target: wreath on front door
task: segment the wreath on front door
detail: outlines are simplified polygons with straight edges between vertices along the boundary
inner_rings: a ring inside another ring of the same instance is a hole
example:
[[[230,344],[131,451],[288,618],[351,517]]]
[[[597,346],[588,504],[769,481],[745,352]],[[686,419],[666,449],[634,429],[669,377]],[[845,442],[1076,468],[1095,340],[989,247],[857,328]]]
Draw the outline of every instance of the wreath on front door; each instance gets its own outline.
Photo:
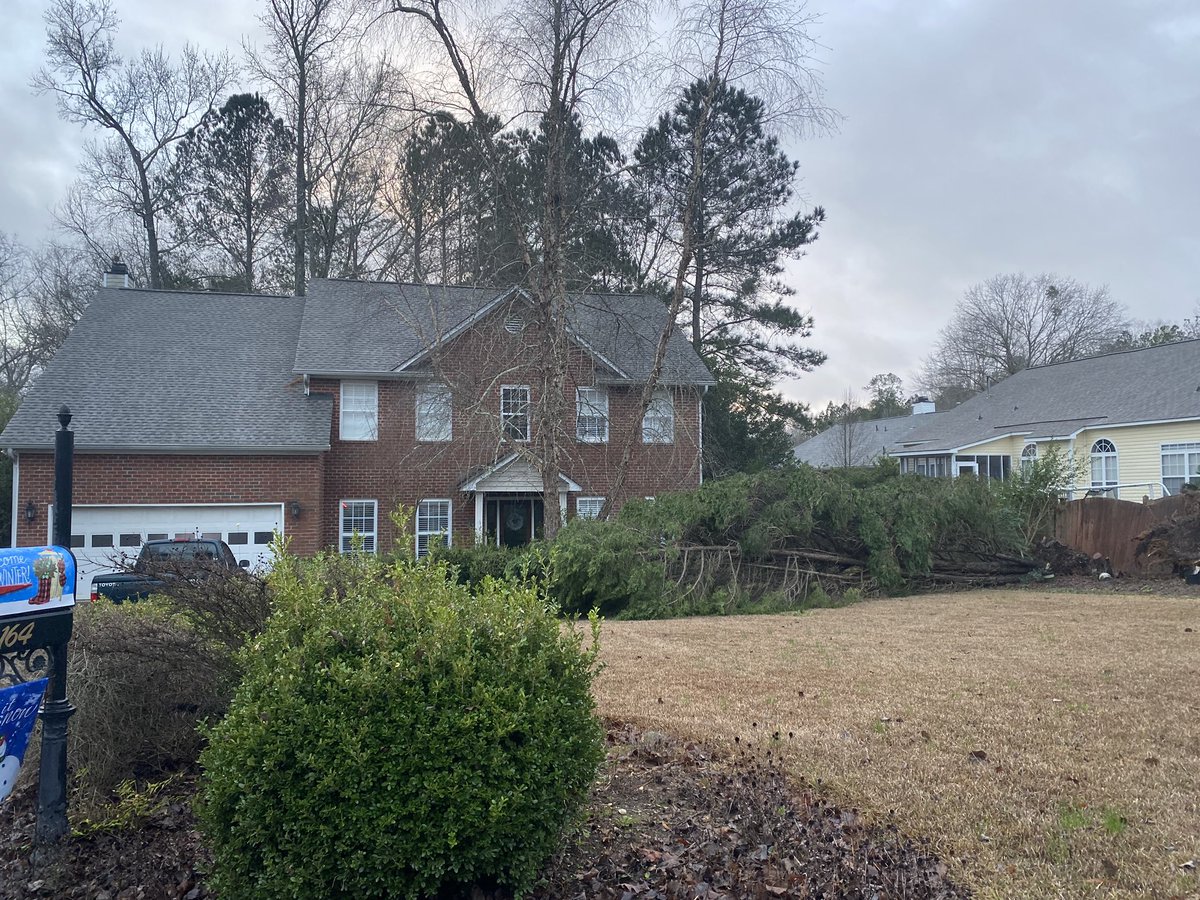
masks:
[[[525,515],[523,510],[516,508],[509,511],[506,517],[505,523],[508,530],[513,531],[523,530],[525,523]]]

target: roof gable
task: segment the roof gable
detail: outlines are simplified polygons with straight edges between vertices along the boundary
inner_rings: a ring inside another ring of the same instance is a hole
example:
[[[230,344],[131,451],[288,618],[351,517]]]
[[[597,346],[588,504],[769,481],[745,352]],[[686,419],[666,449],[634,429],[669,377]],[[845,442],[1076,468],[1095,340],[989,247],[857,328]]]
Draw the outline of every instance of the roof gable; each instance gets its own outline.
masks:
[[[506,303],[530,301],[519,287],[504,290],[358,281],[318,280],[310,284],[293,370],[305,374],[393,374],[410,371],[424,361],[432,350],[445,345],[491,315],[499,314]],[[603,369],[601,380],[639,382],[648,377],[658,339],[667,317],[666,307],[653,296],[604,294],[572,294],[567,313],[567,332]],[[676,331],[669,342],[661,378],[664,384],[711,384],[715,381],[689,343]]]

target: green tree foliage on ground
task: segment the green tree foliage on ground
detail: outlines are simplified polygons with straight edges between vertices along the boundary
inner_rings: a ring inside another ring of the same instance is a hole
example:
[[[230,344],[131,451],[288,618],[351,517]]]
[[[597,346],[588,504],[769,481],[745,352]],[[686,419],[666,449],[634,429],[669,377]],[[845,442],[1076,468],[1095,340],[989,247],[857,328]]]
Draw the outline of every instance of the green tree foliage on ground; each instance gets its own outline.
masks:
[[[242,652],[245,675],[225,719],[213,729],[201,760],[205,770],[199,815],[214,852],[213,887],[229,898],[468,896],[474,887],[520,893],[532,886],[542,863],[556,850],[563,828],[581,806],[603,755],[603,736],[589,688],[597,667],[598,620],[594,620],[590,645],[578,631],[565,629],[535,588],[487,578],[472,590],[454,581],[442,563],[423,564],[359,553],[280,562],[272,578],[276,610],[262,636]]]
[[[500,572],[519,579],[534,570],[566,613],[576,614],[596,606],[608,614],[634,618],[761,609],[763,597],[781,589],[776,574],[794,554],[825,554],[843,570],[847,564],[860,571],[854,583],[842,577],[823,579],[820,570],[802,586],[787,586],[787,597],[777,597],[769,609],[797,609],[848,591],[901,594],[923,584],[937,561],[1023,555],[1044,529],[1045,514],[1057,501],[1057,489],[1040,473],[1020,490],[974,479],[939,479],[900,475],[893,461],[861,470],[822,470],[803,465],[741,474],[709,482],[696,491],[660,495],[655,501],[630,501],[612,522],[573,519],[551,544],[520,551],[465,548],[445,552],[464,580]],[[734,569],[714,581],[713,565]],[[728,595],[719,603],[708,596],[716,588]]]

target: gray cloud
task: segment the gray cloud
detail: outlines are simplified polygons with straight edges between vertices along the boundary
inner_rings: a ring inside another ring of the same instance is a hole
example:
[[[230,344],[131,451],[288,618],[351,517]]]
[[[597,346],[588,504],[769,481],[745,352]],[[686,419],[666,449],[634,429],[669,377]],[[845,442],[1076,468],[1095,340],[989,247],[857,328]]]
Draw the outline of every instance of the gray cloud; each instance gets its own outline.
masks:
[[[1000,271],[1058,271],[1092,283],[1106,283],[1135,316],[1177,318],[1190,313],[1200,296],[1195,274],[1200,256],[1200,176],[1200,13],[1191,0],[909,0],[825,0],[818,37],[825,46],[828,99],[847,118],[839,134],[792,144],[791,151],[803,164],[803,195],[829,211],[824,233],[805,258],[788,268],[798,304],[816,316],[814,342],[831,357],[820,370],[784,387],[791,396],[820,406],[882,371],[894,371],[910,380],[964,287]],[[57,119],[52,99],[33,96],[27,85],[42,52],[42,2],[17,0],[6,19],[6,53],[0,65],[0,227],[34,241],[50,223],[49,209],[70,179],[84,132]],[[247,0],[175,3],[121,0],[123,49],[161,42],[171,49],[186,39],[205,47],[237,49],[243,34],[255,34],[257,3]]]
[[[821,25],[821,37],[830,48],[827,75],[830,100],[848,117],[840,135],[792,147],[804,167],[807,193],[829,209],[829,225],[807,258],[792,267],[799,303],[817,316],[816,342],[831,355],[826,367],[788,386],[789,394],[819,404],[862,386],[875,372],[892,370],[910,379],[964,287],[1002,270],[1058,271],[1092,283],[1103,283],[1139,317],[1179,317],[1190,313],[1200,296],[1195,277],[1200,239],[1195,213],[1200,197],[1194,162],[1200,149],[1200,14],[1188,3],[988,2],[915,4],[864,0],[833,5]]]

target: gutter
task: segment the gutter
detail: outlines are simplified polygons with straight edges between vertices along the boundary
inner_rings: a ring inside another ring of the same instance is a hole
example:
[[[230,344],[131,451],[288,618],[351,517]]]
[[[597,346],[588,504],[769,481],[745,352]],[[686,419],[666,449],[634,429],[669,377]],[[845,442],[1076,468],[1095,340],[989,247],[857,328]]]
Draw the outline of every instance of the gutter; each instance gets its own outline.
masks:
[[[75,446],[76,454],[113,454],[146,455],[172,454],[197,456],[206,455],[234,455],[238,456],[263,455],[308,455],[330,451],[331,444],[322,445],[302,445],[239,447],[217,446],[171,445],[145,445],[125,446],[119,445]],[[27,445],[17,448],[10,448],[7,452],[12,455],[19,451],[38,453],[52,453],[55,448],[51,445]]]

